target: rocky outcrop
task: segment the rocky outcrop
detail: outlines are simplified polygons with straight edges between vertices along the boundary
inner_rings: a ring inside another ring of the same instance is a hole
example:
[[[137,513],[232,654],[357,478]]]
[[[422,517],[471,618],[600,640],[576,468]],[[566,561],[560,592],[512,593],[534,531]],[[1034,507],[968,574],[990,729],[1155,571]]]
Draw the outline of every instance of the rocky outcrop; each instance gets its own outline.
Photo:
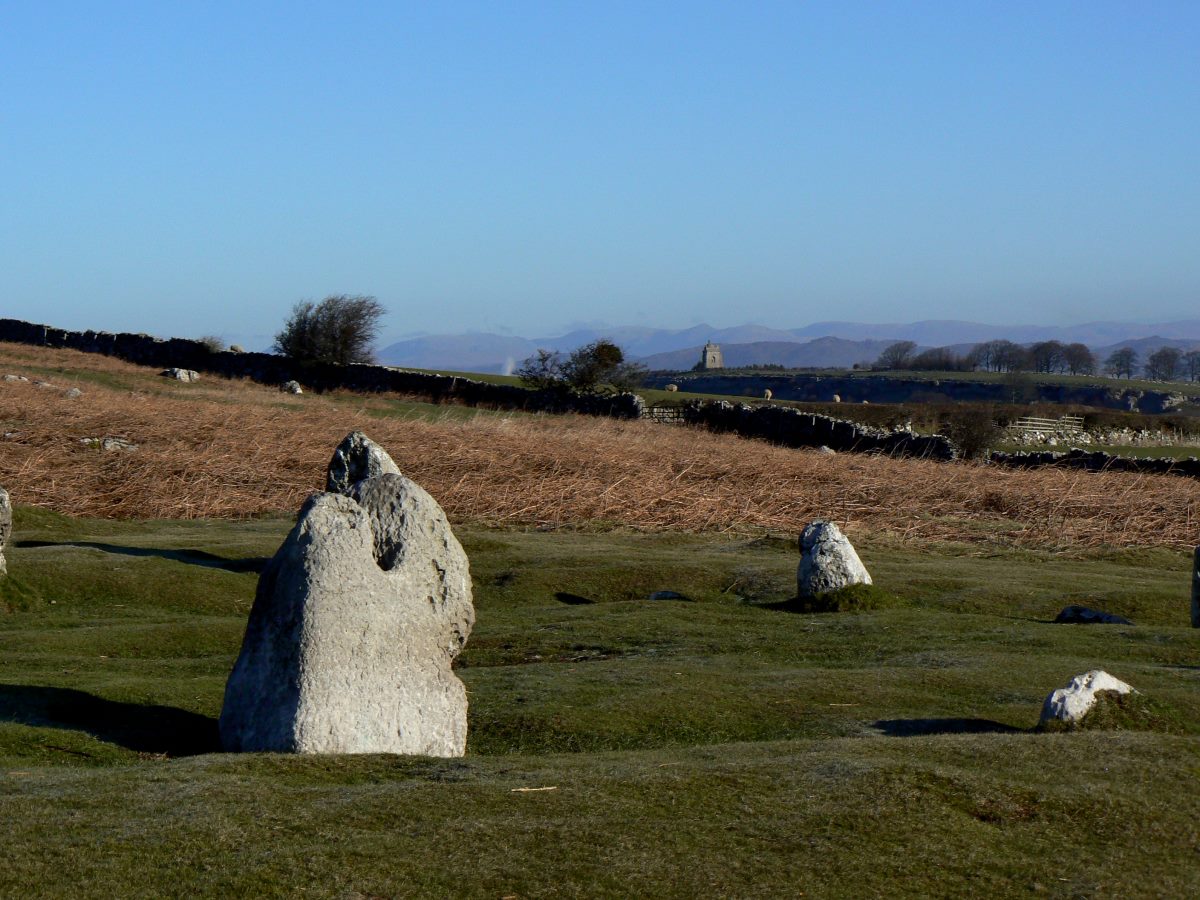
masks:
[[[327,491],[349,496],[357,482],[387,474],[401,474],[399,469],[388,453],[384,449],[361,432],[355,431],[347,435],[335,450],[327,468]]]
[[[816,520],[806,527],[800,537],[801,561],[798,568],[798,597],[811,598],[855,584],[872,584],[872,579],[850,542],[834,523],[823,520]]]
[[[164,369],[160,374],[161,376],[184,382],[191,383],[199,381],[201,377],[199,373],[194,370],[175,367]]]
[[[4,575],[7,571],[4,551],[11,535],[12,525],[12,509],[10,497],[6,490],[0,486],[0,575]]]
[[[302,395],[304,392],[300,383],[294,380],[289,380],[280,385],[280,390],[285,393],[296,395]]]
[[[437,503],[418,485],[396,473],[359,480],[349,495],[317,493],[303,506],[297,524],[262,574],[239,657],[228,682],[220,722],[221,741],[227,750],[317,753],[394,753],[457,757],[465,752],[468,699],[450,665],[464,645],[474,621],[468,560]]]
[[[1066,686],[1052,692],[1045,701],[1041,715],[1040,723],[1043,727],[1051,723],[1066,725],[1077,725],[1097,702],[1101,694],[1108,692],[1119,694],[1136,693],[1131,686],[1101,670],[1093,670],[1073,678]]]

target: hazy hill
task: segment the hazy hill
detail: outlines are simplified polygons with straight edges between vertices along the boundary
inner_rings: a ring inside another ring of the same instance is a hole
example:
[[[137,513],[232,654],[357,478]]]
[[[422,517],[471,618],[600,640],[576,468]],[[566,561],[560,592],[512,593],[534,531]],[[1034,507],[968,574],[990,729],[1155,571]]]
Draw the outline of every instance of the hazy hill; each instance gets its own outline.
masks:
[[[891,341],[850,341],[833,337],[825,337],[801,343],[795,342],[768,341],[734,344],[721,344],[726,367],[777,364],[790,368],[849,368],[856,363],[873,361]],[[702,344],[686,349],[642,357],[638,360],[653,370],[686,370],[695,365],[701,357]]]
[[[700,349],[708,339],[721,344],[728,366],[778,363],[787,366],[846,366],[875,359],[882,348],[897,340],[912,340],[922,347],[953,346],[965,351],[974,343],[1001,338],[1023,343],[1054,339],[1068,343],[1078,341],[1090,345],[1101,358],[1118,346],[1133,346],[1142,357],[1165,344],[1189,350],[1200,345],[1200,319],[1153,324],[1096,322],[1072,326],[1003,326],[952,320],[930,320],[904,324],[870,324],[828,321],[793,329],[779,329],[752,323],[728,328],[715,328],[704,323],[676,330],[635,326],[587,326],[562,335],[530,338],[485,333],[426,335],[392,343],[377,352],[381,362],[394,366],[485,372],[504,372],[542,348],[568,352],[600,338],[609,338],[620,344],[629,356],[656,368],[689,368],[699,359]]]

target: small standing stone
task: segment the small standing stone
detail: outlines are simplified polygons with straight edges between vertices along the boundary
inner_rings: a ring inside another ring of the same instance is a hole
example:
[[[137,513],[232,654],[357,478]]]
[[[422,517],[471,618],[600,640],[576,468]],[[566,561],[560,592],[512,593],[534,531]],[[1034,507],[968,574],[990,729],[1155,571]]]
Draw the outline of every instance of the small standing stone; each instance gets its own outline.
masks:
[[[6,490],[0,486],[0,575],[6,574],[6,563],[4,555],[4,550],[11,534],[12,522],[12,510],[10,497]]]
[[[290,380],[280,385],[280,390],[286,393],[297,395],[303,394],[302,386],[296,380]]]
[[[798,570],[798,596],[803,597],[813,597],[855,584],[872,584],[872,579],[850,542],[834,523],[817,519],[804,529],[800,538],[801,561]]]

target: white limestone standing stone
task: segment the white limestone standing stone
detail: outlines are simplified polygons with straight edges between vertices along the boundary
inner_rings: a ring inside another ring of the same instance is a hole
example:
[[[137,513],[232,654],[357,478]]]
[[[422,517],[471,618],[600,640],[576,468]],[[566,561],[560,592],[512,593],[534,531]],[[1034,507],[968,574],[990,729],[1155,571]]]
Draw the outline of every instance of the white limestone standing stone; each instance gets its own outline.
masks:
[[[10,497],[6,490],[0,486],[0,575],[6,574],[6,561],[4,555],[4,550],[11,534],[12,524],[12,510]]]
[[[1040,718],[1042,724],[1054,720],[1070,724],[1077,723],[1091,710],[1097,700],[1097,695],[1102,692],[1111,691],[1119,694],[1136,693],[1131,686],[1101,670],[1092,670],[1075,677],[1064,687],[1054,691],[1046,698]]]
[[[316,753],[395,753],[450,757],[464,754],[467,734],[467,697],[450,664],[464,646],[474,621],[468,561],[436,501],[415,483],[395,473],[356,483],[352,495],[317,493],[305,503],[295,527],[261,576],[240,655],[227,684],[220,722],[221,741],[226,750]]]
[[[823,520],[816,520],[806,527],[800,537],[801,561],[798,568],[798,596],[803,597],[812,597],[855,584],[872,584],[872,579],[850,542],[834,523]]]

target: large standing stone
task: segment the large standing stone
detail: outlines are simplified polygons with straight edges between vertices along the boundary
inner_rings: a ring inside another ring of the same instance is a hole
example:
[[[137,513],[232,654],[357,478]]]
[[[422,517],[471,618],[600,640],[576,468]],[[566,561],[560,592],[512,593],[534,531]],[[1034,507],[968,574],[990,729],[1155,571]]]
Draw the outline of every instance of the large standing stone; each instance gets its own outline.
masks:
[[[1054,691],[1046,698],[1040,718],[1042,724],[1055,721],[1070,725],[1078,723],[1094,706],[1100,693],[1110,691],[1119,694],[1136,693],[1131,686],[1101,670],[1092,670],[1074,678],[1064,687]]]
[[[355,484],[362,480],[386,474],[401,474],[399,468],[384,449],[362,433],[355,431],[347,435],[335,450],[327,468],[327,491],[350,495]]]
[[[1200,629],[1200,546],[1196,546],[1194,553],[1192,579],[1191,602],[1191,614],[1192,626]]]
[[[468,560],[437,503],[420,486],[396,473],[357,482],[351,495],[315,493],[302,508],[298,522],[262,574],[239,658],[228,681],[220,721],[221,740],[226,750],[319,753],[394,753],[457,757],[465,752],[467,701],[464,687],[450,666],[464,645],[474,621]]]
[[[806,527],[800,537],[801,560],[798,570],[798,596],[803,597],[812,597],[855,584],[872,584],[872,579],[850,542],[834,523],[823,520],[816,520]]]
[[[0,575],[6,574],[6,561],[4,555],[4,550],[11,534],[12,522],[12,514],[11,501],[9,495],[5,489],[0,486]]]

